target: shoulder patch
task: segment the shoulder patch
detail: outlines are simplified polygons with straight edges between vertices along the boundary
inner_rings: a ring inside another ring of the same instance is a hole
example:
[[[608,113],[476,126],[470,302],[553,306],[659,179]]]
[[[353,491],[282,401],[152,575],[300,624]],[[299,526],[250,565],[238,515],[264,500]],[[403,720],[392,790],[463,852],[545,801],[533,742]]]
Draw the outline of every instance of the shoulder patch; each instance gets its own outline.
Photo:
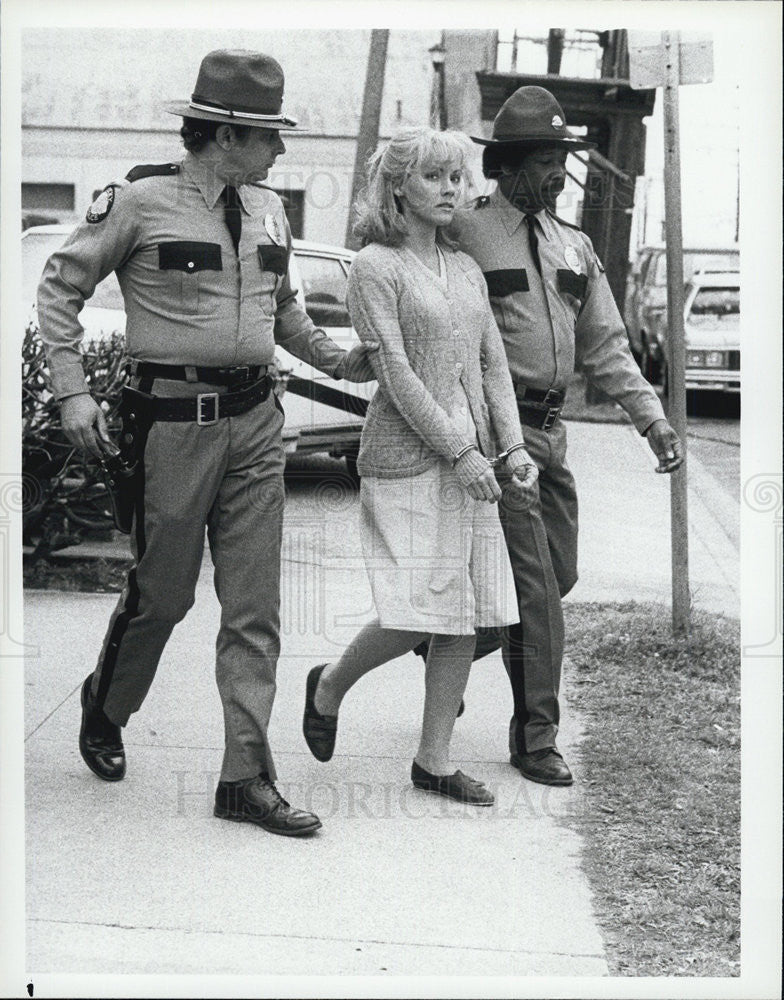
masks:
[[[582,232],[581,227],[573,223],[571,223],[563,219],[558,216],[553,212],[547,208],[547,214],[552,218],[561,224],[569,228]]]
[[[180,172],[180,163],[167,163],[158,165],[138,165],[131,169],[126,176],[126,181],[133,182],[147,177],[156,176],[173,175]]]
[[[104,220],[110,212],[114,202],[114,185],[109,185],[99,194],[86,213],[86,221],[92,224],[96,224]]]

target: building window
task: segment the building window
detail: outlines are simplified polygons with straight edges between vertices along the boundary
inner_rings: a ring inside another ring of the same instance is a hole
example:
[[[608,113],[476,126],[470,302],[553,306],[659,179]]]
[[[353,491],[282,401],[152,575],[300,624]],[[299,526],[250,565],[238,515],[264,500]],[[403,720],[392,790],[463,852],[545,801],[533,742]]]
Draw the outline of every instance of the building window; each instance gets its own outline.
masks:
[[[531,35],[528,30],[512,28],[498,31],[496,71],[522,74],[543,75],[552,72],[568,77],[594,79],[600,77],[603,52],[599,32],[585,29],[568,30],[554,29],[548,34]],[[554,46],[558,48],[557,69],[551,68],[548,64],[553,55],[550,49]]]
[[[275,188],[276,193],[281,197],[293,238],[302,239],[304,232],[304,191],[284,188]]]
[[[33,183],[22,183],[22,209],[32,211],[73,212],[75,207],[75,186],[71,184]]]

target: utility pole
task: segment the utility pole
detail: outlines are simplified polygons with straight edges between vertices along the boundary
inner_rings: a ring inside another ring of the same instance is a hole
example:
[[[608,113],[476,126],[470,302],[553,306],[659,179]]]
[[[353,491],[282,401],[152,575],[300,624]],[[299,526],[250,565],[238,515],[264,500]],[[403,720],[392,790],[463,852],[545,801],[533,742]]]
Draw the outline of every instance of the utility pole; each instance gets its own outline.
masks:
[[[680,439],[683,452],[683,465],[670,476],[671,504],[672,616],[673,634],[682,636],[688,633],[690,620],[688,549],[687,426],[685,376],[684,296],[682,232],[679,103],[679,88],[682,84],[709,82],[713,75],[713,53],[710,37],[701,35],[682,36],[680,32],[641,32],[629,32],[630,86],[635,90],[657,85],[663,89],[664,135],[665,234],[667,266],[667,309],[669,352],[668,377],[668,414],[670,422]]]
[[[687,429],[685,367],[684,299],[679,116],[680,46],[679,32],[663,32],[666,74],[663,89],[666,252],[667,258],[667,299],[670,358],[668,368],[668,414],[670,422],[680,439],[683,452],[683,466],[671,475],[671,530],[673,625],[673,633],[682,635],[688,632],[690,616],[689,611],[687,450]]]
[[[353,233],[353,206],[366,181],[366,169],[367,161],[378,145],[379,129],[389,31],[388,29],[372,29],[359,131],[357,141],[351,195],[345,241],[347,248],[357,249],[358,245]]]

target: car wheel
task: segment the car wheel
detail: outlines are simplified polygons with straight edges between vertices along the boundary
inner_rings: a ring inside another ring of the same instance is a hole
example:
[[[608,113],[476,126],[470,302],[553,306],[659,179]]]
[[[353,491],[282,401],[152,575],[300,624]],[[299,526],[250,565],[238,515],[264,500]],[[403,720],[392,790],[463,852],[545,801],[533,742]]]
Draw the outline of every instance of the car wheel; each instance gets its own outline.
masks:
[[[353,483],[359,488],[361,478],[357,469],[357,454],[345,454],[345,461],[348,473]]]

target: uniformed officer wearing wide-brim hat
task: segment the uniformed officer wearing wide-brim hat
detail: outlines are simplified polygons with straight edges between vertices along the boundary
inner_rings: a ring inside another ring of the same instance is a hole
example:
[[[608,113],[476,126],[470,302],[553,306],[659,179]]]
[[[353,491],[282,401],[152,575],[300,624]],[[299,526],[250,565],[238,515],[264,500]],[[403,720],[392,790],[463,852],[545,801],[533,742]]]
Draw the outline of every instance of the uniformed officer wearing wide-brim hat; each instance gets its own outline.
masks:
[[[167,112],[183,117],[287,131],[301,131],[296,119],[284,113],[282,107],[284,84],[284,73],[276,60],[265,54],[242,50],[215,50],[203,59],[191,99],[166,102],[164,107]]]
[[[553,785],[571,785],[572,773],[555,746],[559,720],[559,692],[564,633],[561,599],[577,581],[577,498],[573,479],[566,463],[566,429],[560,415],[568,385],[576,368],[624,408],[658,457],[660,472],[671,472],[681,464],[680,441],[666,420],[658,397],[640,373],[629,351],[627,334],[600,263],[586,234],[554,215],[555,202],[565,184],[565,162],[569,152],[591,148],[595,144],[570,132],[558,100],[543,87],[525,86],[512,93],[497,114],[490,139],[473,137],[483,147],[483,173],[499,182],[493,193],[477,200],[456,219],[455,233],[462,249],[475,258],[484,273],[494,314],[502,335],[529,452],[537,463],[539,502],[528,510],[521,510],[502,470],[498,476],[504,494],[499,507],[519,599],[520,623],[505,630],[503,635],[479,634],[475,656],[483,656],[501,645],[513,692],[514,710],[509,736],[510,761],[530,780]]]
[[[131,543],[136,562],[112,617],[96,668],[83,683],[80,752],[94,774],[108,782],[123,779],[126,765],[121,729],[143,702],[172,629],[192,605],[207,530],[222,613],[216,652],[216,676],[224,713],[225,747],[214,815],[256,823],[271,832],[289,836],[309,834],[322,825],[314,814],[293,808],[278,794],[267,732],[274,695],[279,641],[279,581],[283,504],[283,415],[269,373],[276,343],[328,374],[361,382],[374,377],[363,346],[346,353],[315,326],[298,305],[287,272],[292,239],[281,199],[261,183],[284,148],[279,133],[296,129],[296,122],[282,110],[284,72],[271,56],[247,51],[214,51],[204,57],[191,101],[168,104],[167,111],[184,117],[182,162],[138,167],[102,192],[62,249],[48,260],[39,288],[38,317],[64,431],[73,444],[99,457],[115,452],[103,413],[91,396],[82,370],[80,311],[103,277],[116,270],[127,313],[126,344],[132,377],[123,394],[123,448],[135,489]]]
[[[567,127],[563,110],[555,97],[547,89],[537,86],[527,86],[517,89],[503,104],[494,121],[491,138],[471,137],[477,144],[494,147],[519,148],[556,144],[574,151],[595,148],[596,144],[572,133]]]
[[[520,175],[519,166],[524,159],[536,150],[546,149],[568,153],[595,148],[595,143],[576,135],[567,127],[563,110],[554,96],[544,88],[536,86],[526,86],[515,91],[502,106],[494,121],[492,137],[488,139],[472,136],[473,141],[484,146],[482,162],[484,175],[490,178],[497,178],[505,167],[516,175],[518,188],[525,186],[526,172]],[[562,186],[554,193],[556,198],[562,188]],[[519,189],[515,197],[522,196]]]

